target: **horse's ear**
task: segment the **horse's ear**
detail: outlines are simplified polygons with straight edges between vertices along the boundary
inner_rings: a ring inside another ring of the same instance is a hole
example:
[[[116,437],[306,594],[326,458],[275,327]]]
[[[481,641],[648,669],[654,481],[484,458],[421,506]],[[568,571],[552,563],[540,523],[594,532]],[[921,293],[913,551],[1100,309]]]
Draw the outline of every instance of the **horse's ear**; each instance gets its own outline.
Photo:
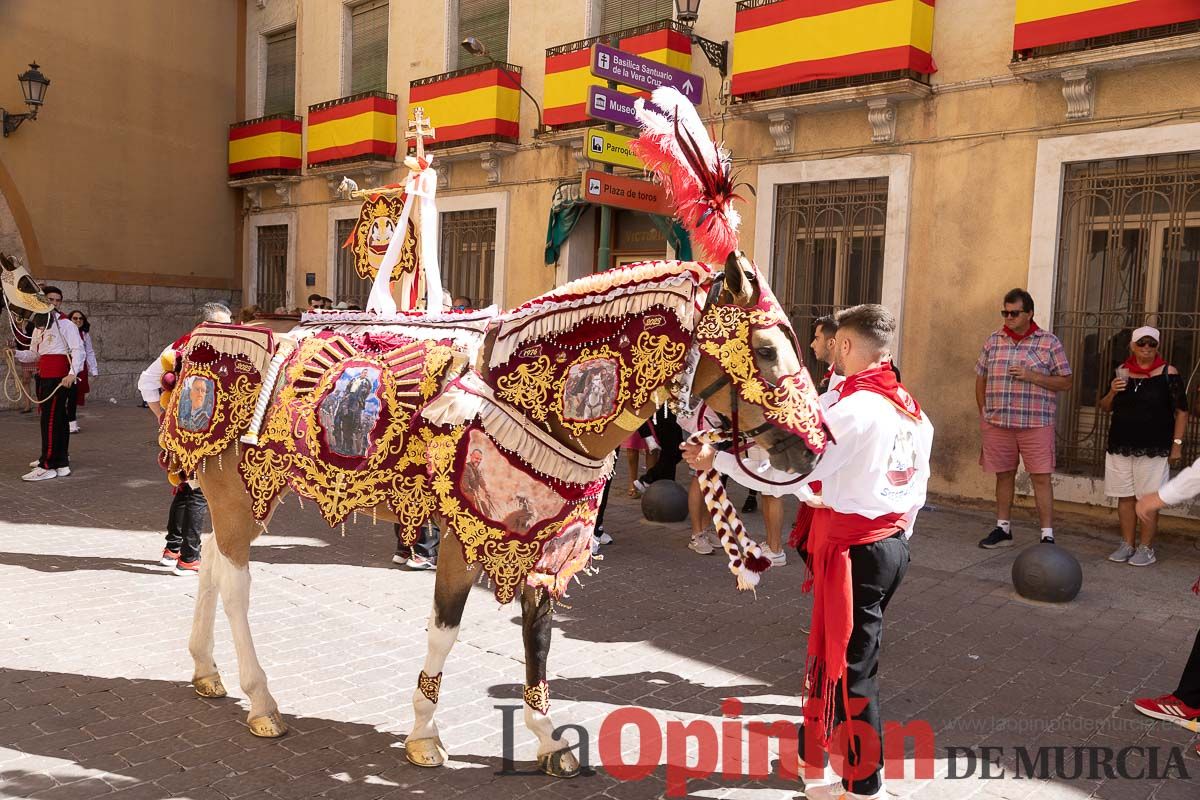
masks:
[[[735,250],[728,255],[725,265],[724,289],[730,293],[733,304],[749,307],[753,302],[755,289],[751,278],[752,269],[749,261],[741,251]]]

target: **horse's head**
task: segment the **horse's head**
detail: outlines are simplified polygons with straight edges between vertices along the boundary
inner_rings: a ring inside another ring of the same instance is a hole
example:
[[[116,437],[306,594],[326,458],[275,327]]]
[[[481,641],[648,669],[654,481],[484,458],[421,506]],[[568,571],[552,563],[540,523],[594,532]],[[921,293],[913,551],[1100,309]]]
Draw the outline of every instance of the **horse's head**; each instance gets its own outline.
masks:
[[[696,330],[696,341],[701,357],[692,382],[692,394],[733,421],[737,432],[750,436],[768,452],[773,467],[804,475],[814,468],[827,440],[817,394],[803,363],[800,346],[785,313],[755,266],[738,250],[727,258],[724,273],[716,275],[709,297],[709,301]]]
[[[15,321],[22,327],[27,320],[35,315],[48,313],[53,310],[53,306],[46,297],[39,286],[17,258],[0,252],[0,284],[2,288],[4,300]]]

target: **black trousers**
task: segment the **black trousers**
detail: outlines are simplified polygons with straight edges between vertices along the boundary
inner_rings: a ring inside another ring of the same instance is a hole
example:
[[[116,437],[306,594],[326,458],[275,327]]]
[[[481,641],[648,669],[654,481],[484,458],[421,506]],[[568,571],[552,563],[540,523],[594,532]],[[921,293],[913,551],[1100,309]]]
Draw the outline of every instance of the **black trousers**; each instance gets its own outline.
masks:
[[[208,526],[208,501],[200,488],[193,489],[185,483],[180,486],[173,499],[169,511],[166,542],[166,549],[180,554],[180,560],[191,563],[199,560],[201,548],[200,535]]]
[[[53,391],[62,383],[60,378],[51,379],[38,377],[36,382],[37,396],[39,401],[52,397],[40,406],[41,451],[39,462],[42,467],[48,469],[69,467],[69,430],[67,412],[68,389]]]
[[[866,545],[851,546],[849,550],[853,588],[853,628],[847,648],[846,690],[850,697],[866,699],[867,705],[853,717],[875,729],[879,746],[879,762],[870,776],[856,781],[841,781],[847,791],[867,795],[878,792],[882,785],[883,737],[879,703],[878,672],[882,639],[884,611],[903,579],[910,561],[909,544],[902,532],[890,538]],[[835,689],[836,705],[835,727],[846,720],[842,687],[840,682]],[[800,735],[800,756],[808,764],[819,760],[805,757],[803,729]],[[851,748],[849,760],[852,765],[858,765],[860,746]]]
[[[1182,673],[1178,687],[1174,693],[1179,700],[1193,708],[1200,707],[1200,632],[1198,632],[1189,658]]]
[[[654,427],[661,450],[657,462],[642,475],[640,480],[647,485],[661,479],[676,480],[676,467],[682,459],[680,446],[683,441],[683,433],[673,414],[668,413],[654,423]]]
[[[66,417],[69,423],[77,421],[77,404],[79,384],[77,380],[69,389],[65,391],[67,395],[66,408]]]

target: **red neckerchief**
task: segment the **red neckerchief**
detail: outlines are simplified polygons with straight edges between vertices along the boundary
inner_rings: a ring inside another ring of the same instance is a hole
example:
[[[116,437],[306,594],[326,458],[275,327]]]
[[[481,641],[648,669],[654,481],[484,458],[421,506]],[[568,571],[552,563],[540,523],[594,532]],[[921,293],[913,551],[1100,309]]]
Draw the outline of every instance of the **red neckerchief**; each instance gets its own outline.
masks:
[[[1149,377],[1153,372],[1166,364],[1165,360],[1157,352],[1153,363],[1147,368],[1143,368],[1139,365],[1135,356],[1131,355],[1123,362],[1123,366],[1128,369],[1131,375],[1143,375]]]
[[[846,377],[839,389],[840,403],[856,391],[869,391],[879,394],[889,401],[902,413],[914,420],[919,420],[921,416],[921,409],[915,400],[897,380],[889,362],[885,362],[878,366],[870,368]]]
[[[1003,332],[1015,343],[1019,343],[1040,329],[1036,322],[1031,320],[1029,328],[1024,334],[1017,334],[1006,325],[1002,327]]]

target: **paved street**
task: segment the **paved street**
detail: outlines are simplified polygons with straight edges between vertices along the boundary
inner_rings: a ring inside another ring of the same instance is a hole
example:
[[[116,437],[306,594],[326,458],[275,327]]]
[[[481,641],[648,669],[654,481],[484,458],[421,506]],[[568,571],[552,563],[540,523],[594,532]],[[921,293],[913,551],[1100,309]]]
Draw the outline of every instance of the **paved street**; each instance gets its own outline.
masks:
[[[217,658],[231,697],[206,701],[192,694],[187,643],[195,583],[157,566],[169,493],[157,465],[149,412],[96,403],[80,414],[84,432],[72,439],[73,476],[41,484],[23,484],[18,477],[36,453],[37,426],[28,415],[0,414],[0,796],[49,798],[400,797],[657,798],[666,791],[666,757],[644,781],[621,783],[605,771],[563,782],[538,775],[501,776],[502,714],[495,706],[520,704],[522,651],[516,606],[498,607],[485,588],[476,589],[445,671],[438,722],[453,761],[443,770],[410,767],[402,755],[435,575],[391,566],[392,529],[361,519],[340,535],[290,498],[253,551],[252,620],[260,656],[291,732],[279,741],[249,735],[227,623],[217,616]],[[913,544],[914,563],[889,612],[881,679],[886,720],[926,719],[937,733],[936,778],[897,780],[887,781],[891,794],[915,798],[1149,798],[1179,800],[1200,798],[1200,767],[1192,733],[1133,713],[1130,698],[1172,691],[1200,620],[1200,601],[1188,591],[1200,565],[1191,539],[1163,541],[1157,566],[1140,570],[1107,562],[1114,532],[1060,525],[1059,540],[1083,562],[1086,583],[1078,601],[1059,608],[1018,600],[1008,575],[1019,548],[989,553],[974,546],[993,521],[982,512],[941,509],[923,514]],[[745,718],[795,719],[810,600],[798,591],[803,570],[797,561],[767,575],[757,597],[737,592],[722,555],[703,557],[686,550],[686,525],[649,525],[623,491],[614,492],[607,525],[618,541],[605,549],[599,575],[584,578],[557,613],[550,663],[554,721],[585,726],[595,768],[599,728],[605,715],[622,706],[643,706],[660,722],[705,720],[719,726],[723,699],[740,698]],[[1189,779],[1021,778],[1016,747],[1145,747],[1127,763],[1137,773],[1155,759],[1161,773],[1172,748],[1179,748]],[[688,782],[691,796],[759,800],[796,797],[799,783],[720,778]],[[998,747],[1003,778],[946,780],[946,748]],[[536,740],[518,721],[515,734],[517,767],[531,768]],[[1018,540],[1031,544],[1036,530],[1027,512],[1019,523]],[[761,534],[761,514],[746,519]]]

